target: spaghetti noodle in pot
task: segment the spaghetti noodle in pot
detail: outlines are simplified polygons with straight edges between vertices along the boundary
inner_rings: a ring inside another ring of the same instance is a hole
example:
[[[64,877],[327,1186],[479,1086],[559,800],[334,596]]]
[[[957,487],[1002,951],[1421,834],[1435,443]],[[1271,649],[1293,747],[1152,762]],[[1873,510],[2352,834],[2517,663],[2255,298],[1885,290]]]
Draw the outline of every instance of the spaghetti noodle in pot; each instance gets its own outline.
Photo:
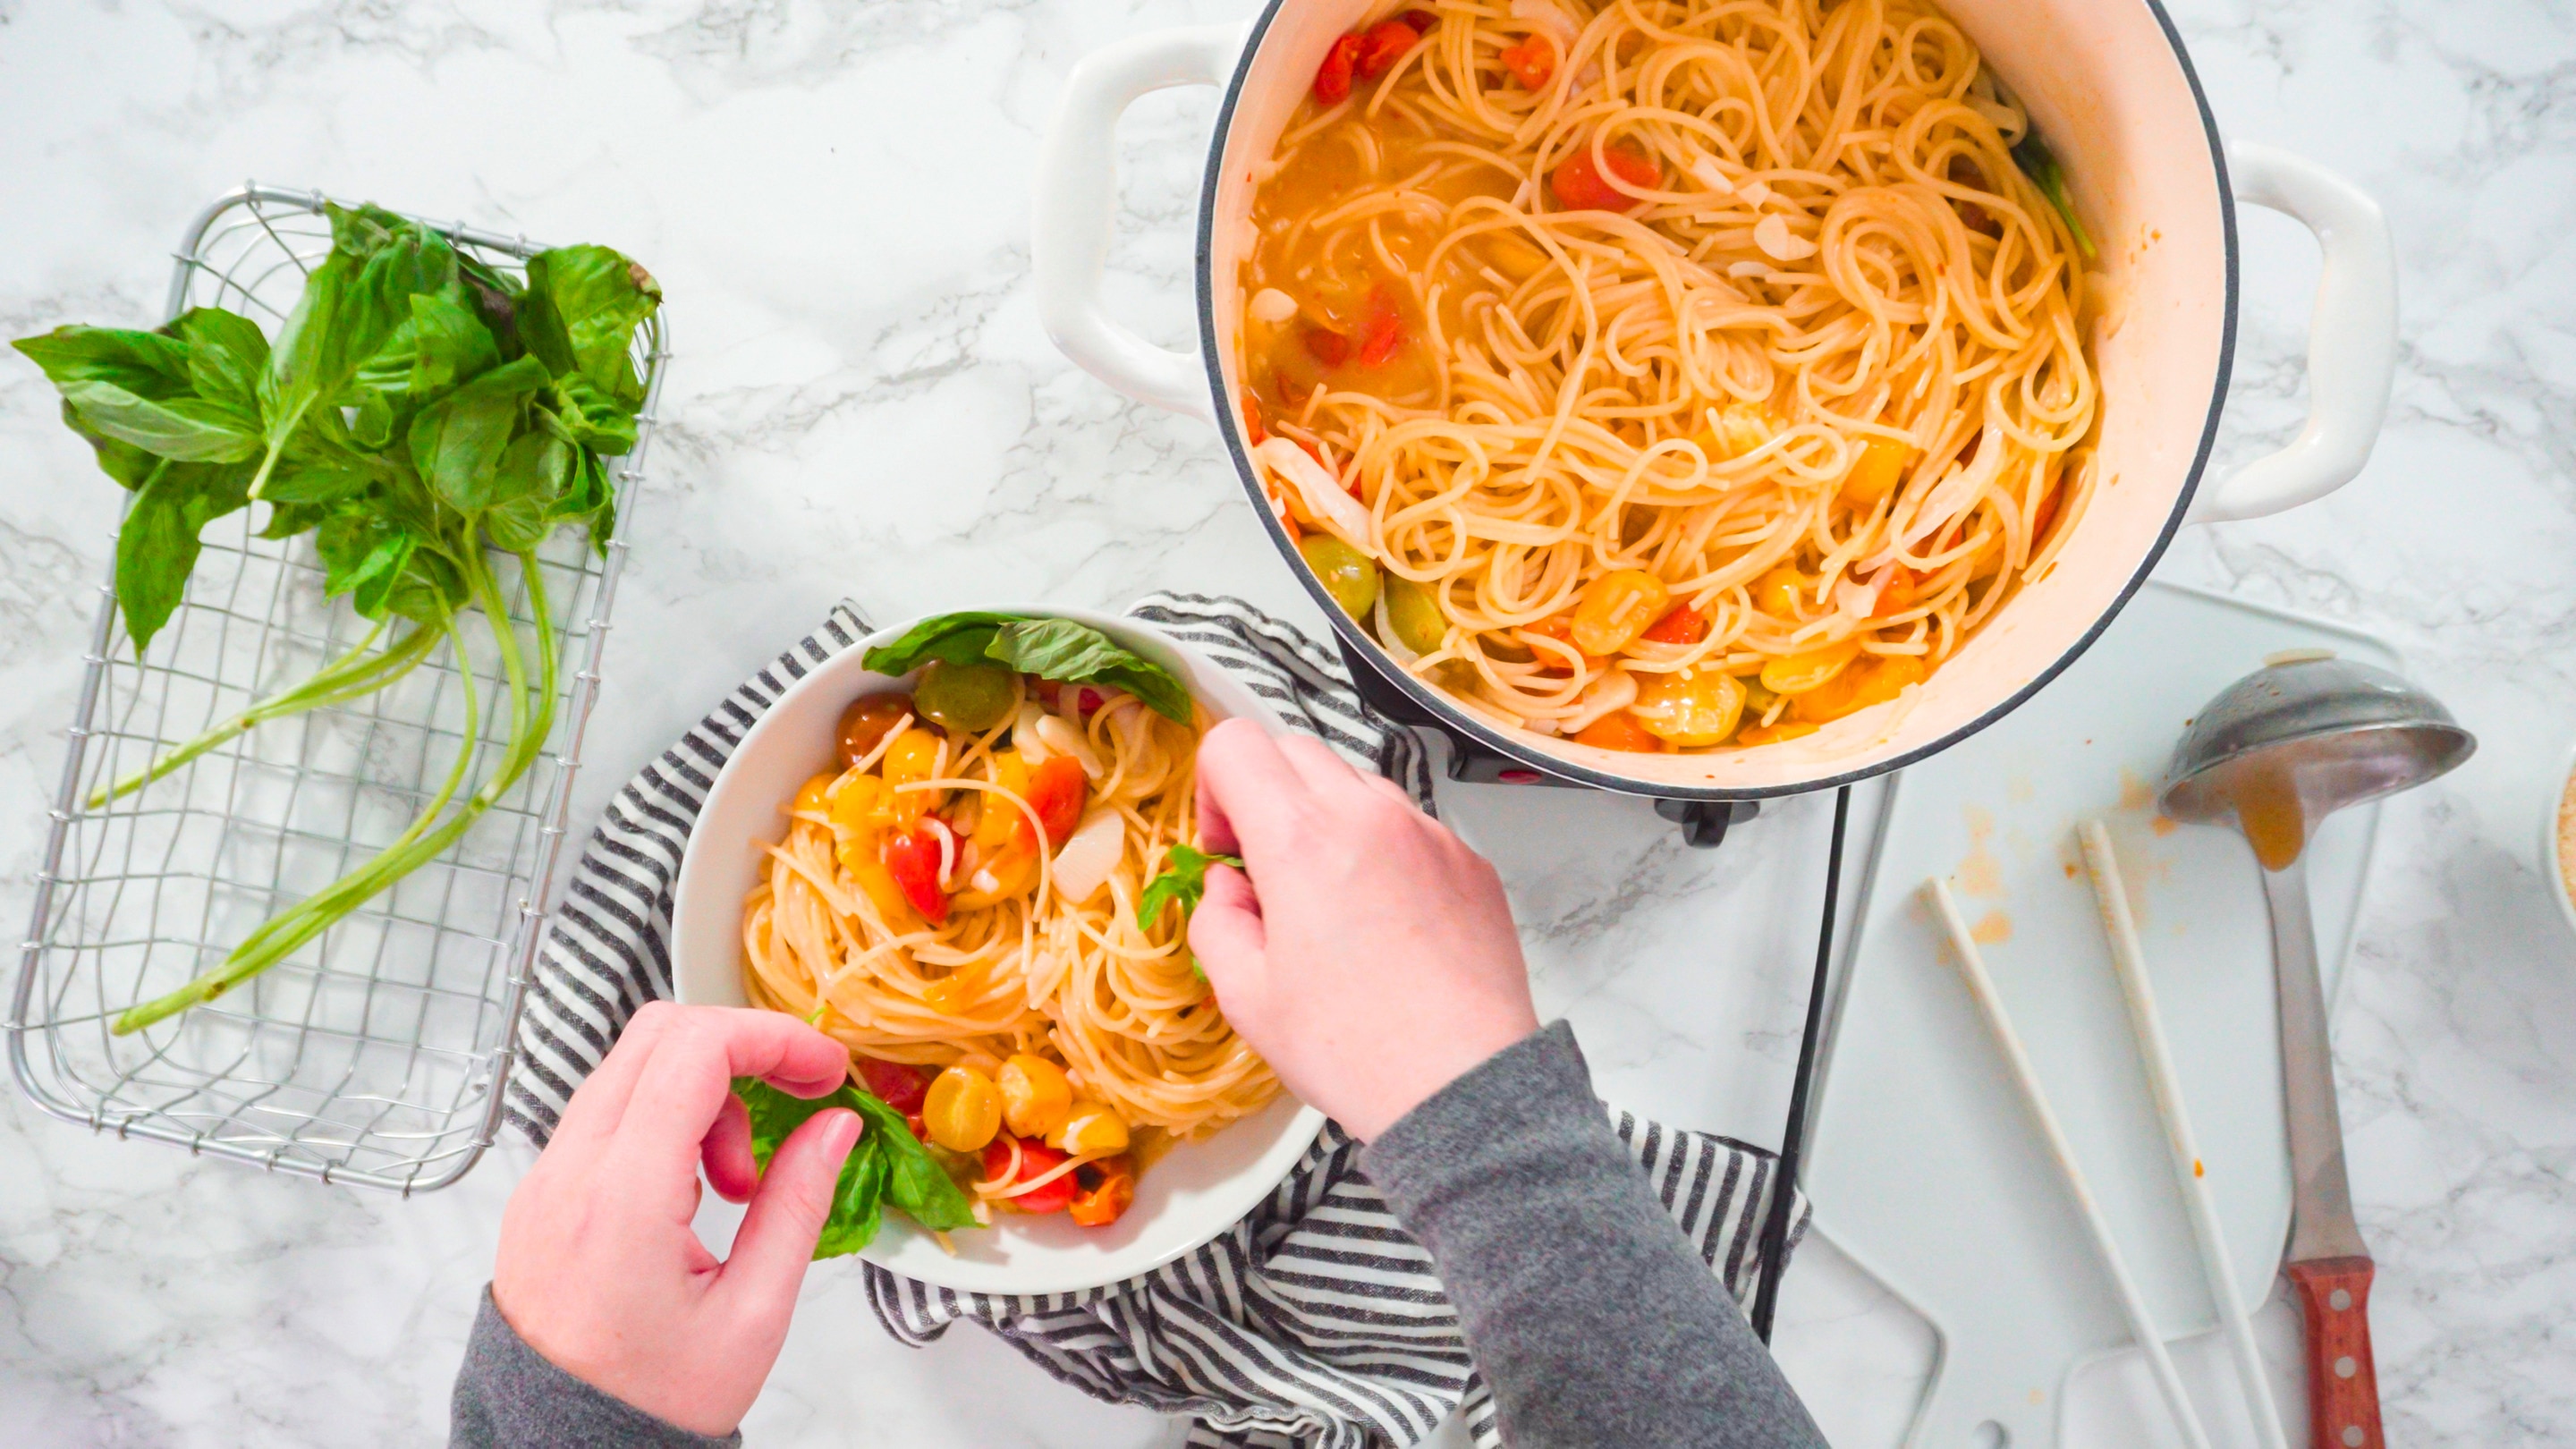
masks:
[[[1358,544],[1384,572],[1386,597],[1415,621],[1388,649],[1409,670],[1499,722],[1616,749],[1669,750],[1761,745],[1906,696],[2054,557],[2094,486],[2095,379],[2085,351],[2090,246],[2024,113],[1955,24],[1928,4],[1798,0],[1455,0],[1386,15],[1336,42],[1258,182],[1242,279],[1242,406],[1274,508],[1293,531]],[[1316,505],[1319,480],[1339,484],[1358,508]]]
[[[1024,1082],[1054,1072],[1062,1088],[1045,1123],[1004,1118],[1026,1136],[985,1123],[982,1141],[940,1140],[940,1083],[929,1084],[930,1138],[963,1154],[991,1148],[984,1197],[1036,1199],[1091,1163],[1144,1162],[1164,1138],[1204,1134],[1261,1109],[1279,1090],[1273,1072],[1232,1030],[1185,946],[1186,911],[1164,908],[1139,921],[1148,886],[1195,840],[1194,758],[1204,716],[1184,725],[1118,688],[1053,684],[1011,672],[1009,697],[986,727],[943,729],[915,717],[909,698],[870,696],[871,722],[842,731],[843,769],[815,776],[788,806],[789,824],[745,906],[745,990],[754,1004],[807,1018],[848,1047],[862,1068],[902,1063],[974,1077],[987,1092],[1008,1062]]]

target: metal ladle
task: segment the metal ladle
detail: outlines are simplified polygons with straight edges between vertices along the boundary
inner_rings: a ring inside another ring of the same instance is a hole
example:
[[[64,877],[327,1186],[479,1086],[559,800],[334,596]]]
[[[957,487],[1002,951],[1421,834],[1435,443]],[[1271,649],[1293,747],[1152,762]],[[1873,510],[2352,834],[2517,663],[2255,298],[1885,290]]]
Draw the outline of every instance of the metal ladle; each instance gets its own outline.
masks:
[[[2333,1083],[2326,1014],[2304,864],[2304,847],[2314,826],[2333,812],[2430,781],[2468,759],[2476,743],[2437,700],[2388,671],[2319,654],[2282,658],[2229,687],[2198,715],[2179,744],[2158,801],[2173,820],[2234,824],[2247,835],[2260,863],[2273,931],[2287,1124],[2294,1181],[2293,1224],[2284,1270],[2300,1293],[2306,1329],[2311,1435],[2317,1449],[2379,1449],[2383,1442],[2366,1310],[2373,1265],[2354,1218]]]

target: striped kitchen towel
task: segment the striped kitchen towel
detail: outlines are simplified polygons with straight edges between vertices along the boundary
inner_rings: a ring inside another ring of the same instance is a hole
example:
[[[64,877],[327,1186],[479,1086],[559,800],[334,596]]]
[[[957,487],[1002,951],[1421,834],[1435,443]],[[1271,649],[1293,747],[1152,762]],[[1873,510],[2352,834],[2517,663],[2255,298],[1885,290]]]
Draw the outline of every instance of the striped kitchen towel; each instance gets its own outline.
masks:
[[[1052,1375],[1098,1398],[1190,1417],[1193,1449],[1346,1449],[1415,1443],[1458,1412],[1481,1447],[1499,1444],[1494,1409],[1429,1261],[1358,1167],[1359,1147],[1329,1123],[1310,1151],[1256,1212],[1203,1248],[1142,1278],[1077,1293],[1031,1296],[964,1295],[864,1265],[871,1301],[893,1335],[924,1344],[961,1319],[982,1323]],[[672,995],[668,943],[674,883],[693,822],[716,773],[758,716],[806,670],[872,632],[846,602],[620,790],[591,839],[553,916],[520,1022],[517,1061],[507,1086],[507,1119],[542,1147],[576,1087],[643,1002]],[[1403,785],[1427,811],[1434,803],[1424,741],[1361,702],[1337,654],[1238,599],[1152,594],[1129,610],[1209,655],[1287,719]],[[1756,1244],[1772,1187],[1772,1154],[1725,1137],[1668,1128],[1614,1112],[1614,1126],[1670,1213],[1740,1303],[1759,1277]],[[1805,1227],[1806,1207],[1798,1203],[1791,1243]]]

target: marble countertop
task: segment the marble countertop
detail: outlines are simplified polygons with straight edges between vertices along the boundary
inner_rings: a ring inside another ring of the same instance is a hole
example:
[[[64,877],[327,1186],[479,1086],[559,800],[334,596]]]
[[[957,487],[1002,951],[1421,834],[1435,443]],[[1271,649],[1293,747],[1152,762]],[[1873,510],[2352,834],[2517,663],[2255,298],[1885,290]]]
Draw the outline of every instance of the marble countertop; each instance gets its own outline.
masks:
[[[550,238],[608,241],[646,260],[667,287],[677,349],[575,821],[734,682],[844,595],[881,618],[1009,595],[1115,607],[1154,587],[1237,593],[1315,627],[1204,430],[1122,402],[1060,359],[1039,329],[1028,280],[1028,168],[1065,72],[1087,50],[1149,27],[1242,17],[1245,0],[562,0],[1,2],[0,331],[157,319],[172,239],[205,200],[249,177]],[[2283,145],[2342,171],[2385,203],[2403,260],[2404,343],[2389,426],[2365,475],[2327,501],[2276,519],[2186,532],[2162,576],[2346,621],[2386,637],[2484,743],[2462,771],[2391,810],[2336,1033],[2356,1194],[2381,1267],[2373,1315],[2392,1440],[2507,1445],[2576,1439],[2576,941],[2556,917],[2535,849],[2576,718],[2576,12],[2544,0],[2184,0],[2172,7],[2227,135]],[[0,1093],[0,1442],[30,1444],[410,1443],[443,1436],[447,1389],[525,1146],[507,1141],[458,1187],[406,1203],[91,1136]],[[1450,817],[1504,864],[1548,1011],[1574,1017],[1611,1099],[1668,1119],[1775,1141],[1796,1042],[1826,811],[1813,799],[1771,809],[1713,857],[1683,850],[1635,801],[1556,800],[1542,841],[1517,796],[1451,789]],[[0,493],[0,919],[24,919],[117,505],[28,368],[0,365],[0,444],[16,484]],[[745,1429],[755,1444],[1141,1445],[1171,1442],[1172,1424],[1088,1402],[969,1329],[916,1353],[885,1337],[849,1270],[813,1273],[779,1369]],[[1894,1444],[1929,1347],[1905,1311],[1820,1245],[1791,1274],[1780,1353],[1838,1444]],[[1115,305],[1167,341],[1186,333],[1189,215],[1212,97],[1184,91],[1139,104],[1121,132],[1129,204],[1112,255]],[[2277,445],[2297,429],[2314,250],[2290,222],[2247,212],[2244,324],[2221,461]]]

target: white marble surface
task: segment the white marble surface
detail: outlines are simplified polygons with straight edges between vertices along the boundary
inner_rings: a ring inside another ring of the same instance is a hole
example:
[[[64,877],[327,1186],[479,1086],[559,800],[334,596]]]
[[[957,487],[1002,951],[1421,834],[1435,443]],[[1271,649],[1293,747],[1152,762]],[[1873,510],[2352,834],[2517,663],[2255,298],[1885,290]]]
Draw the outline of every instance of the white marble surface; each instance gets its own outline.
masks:
[[[1152,586],[1234,592],[1309,619],[1204,432],[1120,403],[1058,358],[1039,330],[1027,281],[1027,168],[1064,72],[1085,50],[1145,27],[1242,15],[1243,0],[638,0],[593,4],[0,0],[0,331],[155,319],[172,238],[204,199],[250,175],[555,239],[609,241],[648,261],[667,287],[678,350],[579,814],[749,668],[844,594],[881,617],[1012,594],[1115,607]],[[2366,475],[2329,501],[2279,519],[2187,534],[2165,573],[2382,632],[2485,742],[2467,769],[2393,812],[2338,1034],[2356,1189],[2381,1268],[2374,1317],[2392,1440],[2509,1445],[2576,1439],[2576,953],[2534,862],[2542,811],[2576,726],[2576,106],[2576,14],[2538,0],[2186,1],[2175,12],[2228,134],[2288,146],[2344,171],[2387,204],[2404,259],[2405,346],[2389,429]],[[64,1127],[0,1099],[0,1443],[107,1445],[420,1442],[443,1433],[446,1389],[522,1148],[503,1147],[457,1189],[410,1203],[284,1180]],[[1814,801],[1773,811],[1714,858],[1683,852],[1632,803],[1554,800],[1546,832],[1517,828],[1535,802],[1451,792],[1453,818],[1506,864],[1548,1006],[1577,1020],[1611,1098],[1672,1119],[1771,1140],[1792,1058],[1824,813]],[[0,374],[0,919],[23,917],[116,504],[27,367]],[[1170,1425],[1082,1400],[969,1330],[919,1354],[886,1339],[846,1270],[814,1273],[779,1372],[747,1427],[755,1443],[1157,1444]],[[1920,1327],[1820,1244],[1792,1277],[1781,1354],[1839,1444],[1893,1444],[1928,1348]],[[1141,104],[1122,133],[1130,194],[1112,281],[1120,307],[1171,341],[1185,328],[1186,229],[1208,97],[1182,94]],[[2229,452],[2240,457],[2295,428],[2312,251],[2288,223],[2253,215]]]

